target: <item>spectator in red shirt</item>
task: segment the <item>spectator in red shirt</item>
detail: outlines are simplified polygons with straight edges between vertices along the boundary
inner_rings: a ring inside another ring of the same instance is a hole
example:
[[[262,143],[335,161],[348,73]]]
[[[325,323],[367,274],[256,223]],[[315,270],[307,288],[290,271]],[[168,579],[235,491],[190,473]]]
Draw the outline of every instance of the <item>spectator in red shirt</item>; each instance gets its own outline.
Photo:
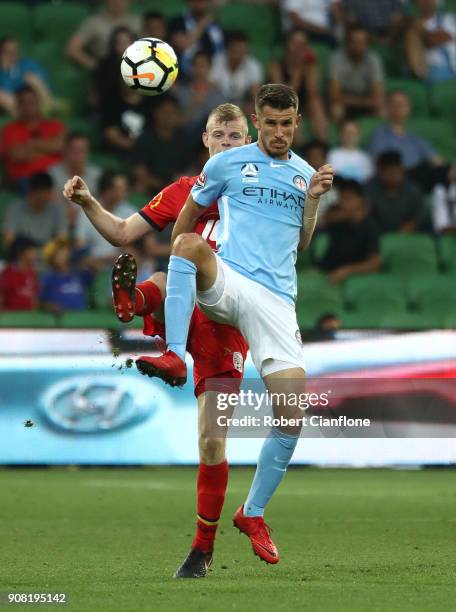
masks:
[[[0,143],[0,151],[6,167],[7,177],[17,188],[24,189],[30,177],[37,173],[46,171],[50,166],[61,161],[61,154],[63,146],[65,131],[65,125],[56,119],[45,119],[42,115],[38,95],[32,87],[25,86],[16,91],[17,119],[3,127]]]
[[[34,241],[25,237],[18,237],[11,246],[10,253],[9,262],[3,271],[0,277],[0,308],[4,310],[34,310],[38,307],[39,285],[38,274],[36,269],[37,253],[36,245]]]

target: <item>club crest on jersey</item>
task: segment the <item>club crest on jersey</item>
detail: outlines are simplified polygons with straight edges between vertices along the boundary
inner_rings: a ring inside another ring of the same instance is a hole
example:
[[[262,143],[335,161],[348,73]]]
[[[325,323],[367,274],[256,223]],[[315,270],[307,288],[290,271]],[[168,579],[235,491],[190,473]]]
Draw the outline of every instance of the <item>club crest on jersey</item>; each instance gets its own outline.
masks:
[[[253,163],[245,163],[241,169],[241,173],[243,176],[242,183],[251,183],[259,181],[258,176],[259,170],[257,165]]]
[[[307,191],[307,184],[305,179],[301,175],[297,175],[293,177],[293,182],[297,188],[304,192]]]
[[[204,187],[206,183],[207,177],[205,173],[203,172],[201,172],[195,184],[196,186],[200,187]]]

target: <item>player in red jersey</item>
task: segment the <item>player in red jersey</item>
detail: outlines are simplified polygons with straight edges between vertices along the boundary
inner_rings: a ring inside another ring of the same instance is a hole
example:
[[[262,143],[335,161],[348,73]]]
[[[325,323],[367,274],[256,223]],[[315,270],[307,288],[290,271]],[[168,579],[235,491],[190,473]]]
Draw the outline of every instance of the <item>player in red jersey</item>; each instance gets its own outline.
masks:
[[[207,379],[225,380],[231,389],[239,388],[248,347],[240,332],[231,326],[218,324],[210,320],[196,308],[193,315],[187,348],[194,358],[195,394],[198,400],[199,462],[197,486],[197,532],[189,554],[176,573],[176,577],[204,577],[212,561],[213,545],[226,491],[228,476],[228,466],[225,455],[225,439],[214,435],[210,426],[210,416],[215,410],[216,391],[207,388]],[[106,211],[91,195],[87,187],[80,177],[74,177],[66,183],[63,193],[70,200],[80,205],[92,224],[112,245],[125,246],[140,238],[153,228],[160,231],[176,220],[197,178],[183,177],[163,190],[140,211],[123,220]],[[117,316],[126,323],[136,315],[144,317],[144,331],[147,335],[164,334],[162,323],[150,313],[160,313],[166,292],[166,275],[158,272],[147,281],[136,286],[136,265],[131,255],[125,254],[119,257],[113,270],[113,293]],[[211,156],[224,150],[248,143],[247,122],[241,110],[233,104],[223,104],[214,109],[209,116],[203,137],[203,141]],[[195,232],[201,234],[214,249],[219,216],[216,202],[198,221]],[[147,357],[141,357],[137,364],[140,370],[149,375]]]

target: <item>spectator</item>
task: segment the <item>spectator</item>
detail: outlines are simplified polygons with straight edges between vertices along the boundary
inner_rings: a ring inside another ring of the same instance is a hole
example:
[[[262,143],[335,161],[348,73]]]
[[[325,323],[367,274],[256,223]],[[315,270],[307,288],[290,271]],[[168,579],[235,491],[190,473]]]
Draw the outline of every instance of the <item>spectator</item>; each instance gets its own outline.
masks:
[[[213,11],[215,7],[213,0],[186,0],[189,9],[182,15],[172,20],[169,25],[169,35],[170,43],[173,47],[178,55],[180,68],[183,75],[188,75],[190,68],[191,60],[194,54],[199,51],[204,51],[211,59],[219,53],[223,52],[223,33],[221,28],[214,20]]]
[[[381,263],[379,252],[379,233],[375,222],[368,213],[362,187],[358,182],[352,180],[342,181],[339,187],[339,204],[327,211],[326,227],[329,237],[329,243],[325,254],[320,262],[320,267],[329,274],[329,278],[333,284],[339,284],[353,274],[377,272]]]
[[[381,153],[377,161],[377,175],[370,180],[366,189],[366,196],[371,206],[371,210],[381,232],[415,232],[423,217],[424,208],[422,196],[420,190],[413,182],[406,178],[405,170],[399,153],[395,151]]]
[[[338,315],[329,312],[320,316],[317,321],[314,328],[305,333],[303,340],[305,342],[315,342],[328,341],[336,339],[338,331],[341,329],[341,321]]]
[[[171,95],[161,96],[159,103],[152,111],[152,125],[146,125],[137,142],[133,155],[136,163],[135,174],[137,183],[141,182],[146,184],[136,186],[138,191],[146,193],[156,193],[167,184],[189,163],[195,144],[183,135],[182,127],[184,119],[179,105]]]
[[[451,173],[449,182],[436,185],[433,189],[431,203],[431,213],[434,232],[438,234],[449,234],[456,235],[456,171],[453,169]]]
[[[19,89],[16,93],[17,119],[4,127],[2,132],[0,146],[6,169],[7,177],[12,184],[18,188],[24,190],[29,180],[34,174],[46,171],[53,165],[61,161],[65,130],[64,124],[55,119],[46,119],[42,117],[38,96],[35,90],[28,85]]]
[[[38,274],[36,268],[37,252],[36,244],[28,238],[24,237],[17,237],[12,244],[9,251],[9,262],[3,270],[0,276],[0,308],[3,310],[34,310],[38,307],[39,284]]]
[[[383,83],[384,79],[382,63],[380,57],[376,53],[368,51],[368,33],[360,28],[353,28],[348,31],[345,48],[335,52],[331,58],[329,70],[329,96],[332,116],[337,122],[346,117],[354,117],[362,115],[380,116],[383,112],[384,96]]]
[[[189,82],[178,82],[174,88],[174,92],[179,103],[185,114],[185,122],[189,128],[195,135],[200,133],[211,110],[216,106],[224,102],[224,98],[221,92],[216,85],[212,84],[209,79],[210,61],[209,57],[203,52],[198,52],[193,56],[191,65]]]
[[[119,94],[120,87],[123,82],[119,68],[122,56],[126,48],[134,42],[134,34],[127,28],[122,26],[114,29],[110,35],[107,54],[102,58],[95,68],[93,78],[94,102],[94,106],[103,109],[111,103]]]
[[[167,29],[167,24],[165,19],[162,13],[157,12],[153,11],[148,11],[142,16],[143,22],[143,29],[142,36],[146,37],[155,38],[166,41],[168,37]]]
[[[405,3],[401,0],[375,0],[375,2],[363,0],[342,0],[342,6],[345,24],[349,27],[360,27],[368,32],[371,38],[380,42],[388,42],[393,43],[398,41],[405,25]]]
[[[104,0],[105,8],[100,13],[92,15],[85,19],[67,44],[66,51],[67,56],[79,64],[89,69],[94,69],[99,61],[106,55],[111,34],[116,27],[123,26],[128,28],[137,35],[141,30],[141,16],[128,13],[130,0]]]
[[[64,207],[56,201],[56,195],[54,191],[52,178],[46,173],[40,173],[33,176],[30,180],[27,196],[25,200],[19,200],[11,203],[7,209],[3,226],[3,236],[4,244],[7,248],[19,236],[27,237],[40,246],[55,238],[66,237],[68,224]]]
[[[284,13],[288,20],[290,27],[302,30],[307,34],[311,42],[323,43],[335,46],[337,39],[334,33],[338,29],[337,27],[342,21],[342,17],[340,0],[282,0]]]
[[[220,88],[227,101],[237,104],[253,100],[256,93],[263,81],[263,70],[261,64],[249,54],[249,50],[248,41],[246,35],[242,32],[233,31],[226,34],[225,43],[226,51],[214,57],[210,77],[212,82],[217,84]]]
[[[329,152],[328,161],[333,167],[338,177],[345,179],[353,179],[361,183],[365,183],[373,175],[373,166],[371,156],[359,148],[360,136],[360,132],[358,124],[354,120],[346,119],[340,124],[339,133],[340,146],[333,149]]]
[[[308,43],[306,34],[301,30],[293,30],[288,33],[285,45],[285,52],[282,60],[272,62],[269,69],[270,81],[277,83],[283,83],[295,89],[299,97],[301,110],[305,113],[315,137],[321,140],[325,141],[327,137],[327,122],[321,97],[319,93],[319,72],[317,58]]]
[[[444,81],[455,78],[456,74],[456,16],[452,13],[444,13],[439,10],[439,0],[416,0],[418,15],[413,21],[406,35],[405,46],[408,63],[414,75],[419,78],[426,79],[433,83]]]
[[[90,189],[91,193],[96,194],[96,187],[101,171],[98,167],[89,163],[90,144],[87,136],[81,133],[74,132],[67,135],[65,142],[62,162],[52,167],[49,171],[54,183],[56,190],[56,200],[66,207],[70,229],[74,227],[80,207],[75,204],[68,202],[64,197],[62,192],[65,182],[76,175],[81,177],[86,183]]]
[[[380,154],[386,151],[396,150],[400,153],[402,161],[410,176],[427,191],[435,184],[446,181],[447,169],[433,147],[425,140],[419,136],[407,130],[407,123],[411,110],[409,98],[404,92],[396,91],[389,94],[386,107],[387,115],[387,122],[376,129],[371,137],[369,144],[369,150],[372,156],[376,158]]]
[[[76,247],[83,258],[82,263],[93,271],[99,271],[112,264],[113,258],[119,253],[119,249],[113,246],[99,234],[85,214],[78,215],[76,230]],[[127,200],[128,194],[128,180],[124,174],[112,172],[105,172],[101,177],[98,185],[99,201],[106,210],[122,218],[126,218],[135,212]]]
[[[52,100],[48,85],[45,71],[36,60],[25,58],[21,58],[18,41],[13,37],[9,36],[0,40],[0,111],[4,111],[15,117],[17,112],[14,95],[19,89],[26,85],[30,86],[36,92],[43,107],[51,107]]]
[[[43,252],[44,259],[50,269],[42,276],[42,285],[40,297],[43,308],[54,314],[60,314],[65,311],[72,310],[84,310],[87,306],[87,298],[86,294],[91,278],[90,273],[72,268],[71,263],[71,254],[69,242],[63,239],[57,239],[47,244]]]

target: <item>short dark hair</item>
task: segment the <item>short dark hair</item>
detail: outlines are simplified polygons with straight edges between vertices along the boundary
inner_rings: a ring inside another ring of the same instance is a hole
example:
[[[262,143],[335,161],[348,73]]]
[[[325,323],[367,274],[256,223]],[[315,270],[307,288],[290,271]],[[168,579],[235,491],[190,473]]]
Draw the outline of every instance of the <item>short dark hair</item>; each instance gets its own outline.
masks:
[[[67,145],[71,142],[75,140],[83,139],[84,140],[89,141],[89,139],[88,135],[83,132],[72,131],[67,134],[65,138],[65,144]]]
[[[28,85],[24,85],[20,87],[15,91],[15,95],[18,97],[28,93],[33,93],[38,99],[38,95],[36,91],[32,86]]]
[[[144,21],[152,19],[161,20],[165,21],[165,18],[163,14],[157,11],[146,11],[143,15],[142,17]]]
[[[46,172],[36,173],[36,174],[32,175],[29,181],[28,188],[29,191],[34,191],[46,189],[52,189],[54,185],[52,177]]]
[[[225,42],[225,46],[227,47],[232,43],[240,42],[245,43],[249,42],[248,41],[248,37],[244,32],[236,30],[231,30],[233,31],[226,31],[224,36]]]
[[[98,192],[103,193],[112,187],[116,178],[120,176],[121,177],[127,177],[122,172],[110,170],[106,170],[100,177],[98,183]]]
[[[362,184],[357,181],[353,179],[341,179],[338,184],[338,189],[340,193],[346,191],[348,191],[357,195],[360,197],[364,198],[365,194]]]
[[[399,151],[393,150],[389,150],[382,153],[377,157],[377,161],[378,167],[383,169],[386,168],[400,166],[402,165],[402,157]]]
[[[312,139],[314,140],[307,141],[303,146],[301,150],[304,157],[308,155],[309,151],[316,148],[322,150],[326,158],[329,151],[329,146],[324,142],[316,139]]]
[[[10,246],[7,253],[7,259],[13,262],[17,260],[21,254],[30,249],[38,246],[36,242],[30,238],[26,236],[19,235],[15,239]]]
[[[255,97],[255,107],[257,111],[262,109],[265,106],[280,110],[285,110],[291,107],[297,110],[299,106],[299,99],[297,93],[289,86],[282,84],[266,84],[261,86]]]

